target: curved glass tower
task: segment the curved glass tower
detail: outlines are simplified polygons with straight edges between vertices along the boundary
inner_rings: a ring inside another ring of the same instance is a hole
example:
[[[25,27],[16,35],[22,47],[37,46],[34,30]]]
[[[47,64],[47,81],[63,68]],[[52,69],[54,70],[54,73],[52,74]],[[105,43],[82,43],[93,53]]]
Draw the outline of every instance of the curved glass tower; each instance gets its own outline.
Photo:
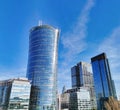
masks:
[[[34,27],[30,30],[29,43],[29,55],[28,59],[27,76],[28,78],[31,82],[32,86],[31,90],[30,103],[30,109],[28,110],[56,110],[56,95],[57,83],[56,79],[57,73],[57,67],[58,41],[58,37],[59,33],[58,30],[50,26],[46,25],[42,25]]]

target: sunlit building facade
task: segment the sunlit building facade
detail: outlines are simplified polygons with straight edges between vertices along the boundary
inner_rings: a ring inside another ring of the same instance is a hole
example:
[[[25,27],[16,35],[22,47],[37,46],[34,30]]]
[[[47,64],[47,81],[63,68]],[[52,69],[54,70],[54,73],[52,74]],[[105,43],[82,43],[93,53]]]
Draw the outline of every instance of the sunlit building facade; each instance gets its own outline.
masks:
[[[30,82],[25,78],[19,78],[17,79],[12,79],[1,81],[0,82],[0,110],[28,110],[29,108],[30,91],[31,87]]]
[[[89,91],[85,88],[75,88],[73,89],[69,89],[65,91],[65,92],[61,94],[61,110],[91,110],[92,109],[91,104]]]
[[[30,110],[56,110],[57,106],[56,102],[57,102],[57,80],[57,66],[58,48],[58,36],[59,34],[58,29],[56,29],[48,25],[41,25],[39,26],[34,27],[30,30],[29,41],[29,55],[28,59],[27,76],[28,78],[31,82],[32,86],[31,90],[30,105]]]
[[[96,107],[96,100],[94,88],[94,82],[93,78],[92,67],[90,63],[84,62],[79,62],[78,64],[71,68],[71,72],[72,84],[72,88],[76,88],[81,87],[87,88],[88,91],[89,89],[91,102],[92,108],[93,109],[97,108]]]
[[[97,106],[98,110],[100,110],[104,109],[103,102],[107,98],[110,96],[114,96],[112,97],[116,98],[116,92],[115,87],[113,83],[113,80],[112,79],[109,65],[108,60],[105,53],[103,53],[101,54],[96,56],[92,58],[91,59],[94,77],[95,91],[96,92]]]

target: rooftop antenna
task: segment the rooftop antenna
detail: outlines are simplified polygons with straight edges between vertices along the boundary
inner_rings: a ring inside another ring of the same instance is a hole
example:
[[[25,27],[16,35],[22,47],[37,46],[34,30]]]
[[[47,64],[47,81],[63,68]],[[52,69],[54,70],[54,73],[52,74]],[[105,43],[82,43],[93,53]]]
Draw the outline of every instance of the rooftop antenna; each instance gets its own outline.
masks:
[[[42,24],[42,20],[39,20],[38,25],[39,26],[43,25]]]

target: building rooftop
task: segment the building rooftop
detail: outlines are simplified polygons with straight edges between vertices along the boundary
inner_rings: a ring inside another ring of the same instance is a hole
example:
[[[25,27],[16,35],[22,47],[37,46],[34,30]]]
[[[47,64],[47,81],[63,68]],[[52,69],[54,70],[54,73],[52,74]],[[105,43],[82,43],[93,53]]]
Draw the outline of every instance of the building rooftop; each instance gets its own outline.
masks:
[[[10,84],[14,81],[18,81],[31,82],[26,78],[15,78],[13,79],[1,80],[0,83],[0,85],[4,85],[9,83]]]
[[[54,30],[53,31],[57,30],[57,29],[49,25],[44,25],[40,24],[42,25],[36,26],[31,28],[30,31],[31,32],[35,30],[41,29],[42,28],[46,28]]]
[[[106,59],[107,57],[106,58],[106,53],[101,53],[103,54],[100,54],[96,56],[91,58],[91,60],[92,62],[97,60]]]

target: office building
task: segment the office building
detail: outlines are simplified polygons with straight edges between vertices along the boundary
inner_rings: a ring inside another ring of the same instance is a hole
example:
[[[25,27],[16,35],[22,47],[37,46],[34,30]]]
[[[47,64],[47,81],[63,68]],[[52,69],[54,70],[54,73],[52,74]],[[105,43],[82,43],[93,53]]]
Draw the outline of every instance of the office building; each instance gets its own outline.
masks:
[[[60,102],[60,107],[61,109],[59,110],[69,110],[70,106],[69,108],[70,104],[70,93],[65,92],[67,93],[62,93],[60,96],[60,100],[59,104]]]
[[[58,36],[59,34],[58,29],[56,29],[48,25],[42,25],[41,23],[41,25],[34,27],[30,30],[29,41],[29,51],[28,62],[27,73],[27,77],[31,82],[32,87],[31,87],[30,106],[30,110],[56,110],[57,106],[56,101],[57,103],[57,78],[56,80],[57,74],[57,66],[58,48]]]
[[[103,110],[104,108],[103,104],[105,99],[111,96],[114,96],[112,97],[116,98],[116,92],[115,87],[113,83],[113,81],[111,75],[109,64],[108,60],[105,53],[103,53],[101,54],[96,56],[92,58],[91,59],[94,77],[95,91],[96,92],[97,106],[98,110]]]
[[[28,110],[29,106],[30,92],[31,86],[29,81],[25,78],[19,78],[17,79],[12,79],[1,81],[0,82],[0,110]]]
[[[85,88],[75,88],[73,89],[69,89],[63,93],[61,95],[61,110],[91,110],[92,108],[91,109],[90,96],[89,91]]]
[[[95,109],[96,107],[96,100],[94,88],[94,84],[92,70],[91,64],[84,62],[79,62],[78,64],[71,68],[71,72],[72,82],[72,88],[76,88],[81,87],[87,88],[90,93],[90,97],[91,101],[92,109]]]

